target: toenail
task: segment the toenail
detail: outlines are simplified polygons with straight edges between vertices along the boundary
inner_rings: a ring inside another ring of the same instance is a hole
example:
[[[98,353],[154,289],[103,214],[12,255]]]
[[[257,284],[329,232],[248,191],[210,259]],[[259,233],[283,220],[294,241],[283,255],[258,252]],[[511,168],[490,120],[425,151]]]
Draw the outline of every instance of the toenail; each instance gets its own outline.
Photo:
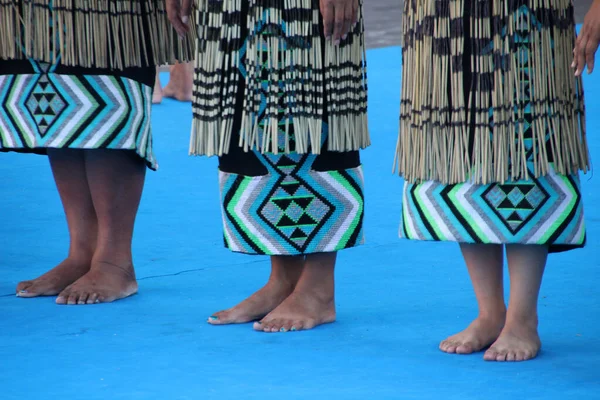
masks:
[[[20,290],[19,293],[24,294],[28,293],[28,291],[26,290]]]
[[[219,318],[216,316],[211,316],[210,315],[209,320],[214,321],[218,320]]]
[[[291,331],[296,331],[297,330],[294,326],[293,328],[292,326]]]
[[[286,331],[285,328],[281,327],[283,328],[280,328],[280,332],[285,332]]]

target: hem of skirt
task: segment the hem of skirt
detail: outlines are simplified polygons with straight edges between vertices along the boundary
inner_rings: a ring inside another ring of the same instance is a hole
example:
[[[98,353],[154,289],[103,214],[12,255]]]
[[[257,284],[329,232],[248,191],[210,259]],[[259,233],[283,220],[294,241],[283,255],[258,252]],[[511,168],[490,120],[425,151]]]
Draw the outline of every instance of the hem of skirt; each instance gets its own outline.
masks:
[[[233,252],[238,254],[242,254],[254,256],[295,256],[325,253],[339,252],[340,251],[355,248],[364,245],[364,237],[361,241],[352,245],[331,249],[324,248],[308,252],[299,252],[301,251],[293,252],[261,252],[255,251],[251,252],[238,249],[233,249],[226,245],[224,247],[229,250]]]
[[[14,148],[0,147],[0,153],[17,152],[15,153],[26,154],[47,155],[48,147],[22,148]],[[104,148],[103,150],[112,150],[133,151],[137,156],[143,160],[148,168],[153,171],[158,171],[158,164],[150,160],[146,157],[141,154],[137,149],[108,149]],[[64,149],[79,150],[98,150],[98,148],[93,148],[89,149],[85,148],[66,148]],[[58,149],[57,147],[52,149]]]
[[[445,240],[428,239],[412,238],[406,236],[400,235],[399,238],[413,241],[434,242],[446,242],[460,244],[486,244],[505,245],[512,244],[531,245],[548,246],[549,250],[548,249],[549,254],[566,252],[569,251],[584,248],[587,240],[585,235],[582,243],[563,243],[565,244],[557,243],[533,243],[511,242],[477,242],[473,241],[467,242],[468,241]]]

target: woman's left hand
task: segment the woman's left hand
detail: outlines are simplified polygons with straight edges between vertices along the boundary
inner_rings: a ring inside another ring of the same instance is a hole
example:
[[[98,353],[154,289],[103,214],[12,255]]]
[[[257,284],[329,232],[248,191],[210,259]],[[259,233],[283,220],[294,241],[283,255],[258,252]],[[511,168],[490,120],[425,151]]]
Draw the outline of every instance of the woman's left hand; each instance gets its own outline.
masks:
[[[166,6],[168,18],[177,32],[181,38],[184,38],[190,29],[188,24],[189,20],[192,10],[192,0],[166,0]]]
[[[347,35],[358,21],[359,9],[359,0],[320,0],[320,9],[323,19],[325,39],[331,39],[335,45],[338,45],[342,39],[345,39]]]
[[[598,48],[600,41],[600,0],[594,0],[590,8],[585,17],[583,25],[576,41],[576,45],[573,54],[573,61],[571,67],[575,69],[575,76],[581,76],[587,64],[588,73],[592,72],[594,68],[595,58],[595,54]]]

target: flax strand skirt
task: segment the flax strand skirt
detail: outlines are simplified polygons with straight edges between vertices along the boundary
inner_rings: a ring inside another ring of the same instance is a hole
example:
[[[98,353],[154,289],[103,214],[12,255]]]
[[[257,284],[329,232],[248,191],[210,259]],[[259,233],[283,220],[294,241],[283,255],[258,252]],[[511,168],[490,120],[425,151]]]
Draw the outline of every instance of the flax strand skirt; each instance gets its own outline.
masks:
[[[190,155],[224,155],[230,148],[236,109],[235,94],[240,79],[244,79],[246,95],[243,100],[242,122],[237,143],[246,151],[255,150],[277,153],[290,151],[290,129],[294,128],[295,152],[319,154],[324,134],[322,120],[327,115],[329,147],[333,151],[347,151],[363,149],[370,144],[367,122],[367,83],[362,10],[360,22],[338,47],[323,38],[319,0],[285,0],[276,2],[271,0],[227,0],[221,1],[199,0],[197,18],[199,22],[195,70],[196,80],[193,101],[194,118],[190,146]],[[281,151],[278,144],[278,114],[281,90],[285,93],[282,109],[290,118],[285,128],[286,144]],[[268,50],[263,50],[261,38],[254,34],[262,24],[280,25],[282,34],[270,36]],[[267,130],[259,135],[259,118],[263,101],[260,93],[265,92]],[[248,67],[242,77],[238,74],[241,47],[243,44]],[[241,24],[246,24],[250,32],[247,38],[241,38]],[[268,70],[263,70],[257,66],[267,56]],[[247,4],[248,13],[239,13]]]
[[[426,8],[428,3],[417,0],[406,4],[403,58],[404,67],[400,133],[397,158],[400,172],[406,177],[400,236],[417,240],[453,241],[463,243],[505,244],[509,243],[547,245],[552,253],[585,245],[585,227],[578,172],[588,168],[588,151],[585,139],[583,93],[580,79],[574,78],[570,66],[575,30],[571,0],[544,1],[540,0],[448,1],[435,2],[437,7]]]
[[[114,70],[170,64],[176,61],[191,61],[195,53],[193,46],[193,39],[196,35],[194,22],[192,30],[184,40],[180,39],[168,20],[166,12],[166,4],[164,0],[0,0],[0,59],[16,59],[25,60],[32,59],[49,64],[55,64],[60,60],[61,65],[91,68],[106,68]],[[54,29],[58,25],[62,29]]]
[[[307,27],[313,29],[322,25],[318,12],[318,2],[309,3],[308,12],[299,12],[300,2],[281,2],[280,9],[273,1],[259,12],[256,8],[260,2],[232,2],[227,5],[239,10],[230,16],[236,21],[228,21],[226,16],[212,15],[220,22],[236,24],[236,45],[228,57],[238,57],[225,63],[237,67],[221,77],[206,73],[207,59],[197,72],[196,114],[197,141],[209,131],[216,136],[199,146],[220,146],[210,152],[219,154],[219,174],[225,246],[233,251],[249,254],[296,255],[337,251],[363,244],[363,224],[364,206],[362,169],[358,150],[334,151],[336,137],[331,132],[330,122],[338,120],[329,116],[330,102],[334,98],[341,110],[357,109],[339,114],[340,121],[359,124],[337,132],[346,132],[351,136],[348,140],[366,140],[368,134],[363,113],[366,109],[360,54],[363,54],[362,30],[355,30],[346,43],[361,43],[345,68],[332,69],[325,76],[317,70],[325,63],[327,54],[324,46],[311,49],[325,42],[322,36],[315,37],[312,30],[300,31],[306,17],[310,23]],[[340,81],[336,71],[345,71],[347,78],[361,77],[351,82]],[[201,110],[213,112],[222,118],[213,120]],[[201,97],[207,103],[207,109],[198,108]],[[313,114],[296,114],[303,107]],[[305,57],[310,52],[315,52],[313,61]],[[217,102],[225,89],[226,96]]]
[[[168,24],[163,1],[117,0],[33,0],[0,0],[0,151],[14,151],[43,154],[50,148],[63,149],[105,149],[134,151],[152,170],[158,167],[153,152],[150,122],[152,89],[155,76],[155,65],[177,59],[186,60],[194,54],[189,40],[179,40]]]
[[[551,169],[560,174],[570,174],[588,170],[590,164],[586,140],[582,80],[574,77],[570,66],[575,37],[574,14],[571,0],[443,0],[439,1],[414,0],[405,2],[403,26],[403,83],[401,95],[400,133],[397,147],[395,167],[408,182],[434,180],[444,183],[472,182],[485,184],[527,178],[528,171],[529,144],[532,149],[534,177],[545,176]],[[465,85],[466,70],[470,72],[469,85]],[[470,48],[469,58],[464,56],[465,46]],[[522,40],[528,41],[525,52]],[[526,80],[528,93],[523,89]],[[519,67],[526,60],[526,68]]]

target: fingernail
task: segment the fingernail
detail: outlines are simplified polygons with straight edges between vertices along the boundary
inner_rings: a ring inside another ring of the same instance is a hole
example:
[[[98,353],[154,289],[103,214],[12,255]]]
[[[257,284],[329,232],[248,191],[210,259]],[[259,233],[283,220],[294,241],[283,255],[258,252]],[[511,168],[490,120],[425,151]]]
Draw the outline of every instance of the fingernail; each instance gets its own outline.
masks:
[[[571,65],[571,68],[574,68],[575,67],[575,63],[574,61]]]
[[[214,321],[218,320],[218,317],[216,316],[211,316],[210,315],[209,320]]]
[[[185,24],[187,24],[189,19],[189,17],[187,16],[183,16],[182,18],[182,22]]]
[[[332,39],[332,37],[330,36],[326,36],[326,40],[328,41]]]
[[[343,34],[342,40],[346,40],[346,39],[348,35],[346,33],[344,36]]]
[[[334,43],[337,47],[340,43],[340,40],[339,39],[335,41]]]

